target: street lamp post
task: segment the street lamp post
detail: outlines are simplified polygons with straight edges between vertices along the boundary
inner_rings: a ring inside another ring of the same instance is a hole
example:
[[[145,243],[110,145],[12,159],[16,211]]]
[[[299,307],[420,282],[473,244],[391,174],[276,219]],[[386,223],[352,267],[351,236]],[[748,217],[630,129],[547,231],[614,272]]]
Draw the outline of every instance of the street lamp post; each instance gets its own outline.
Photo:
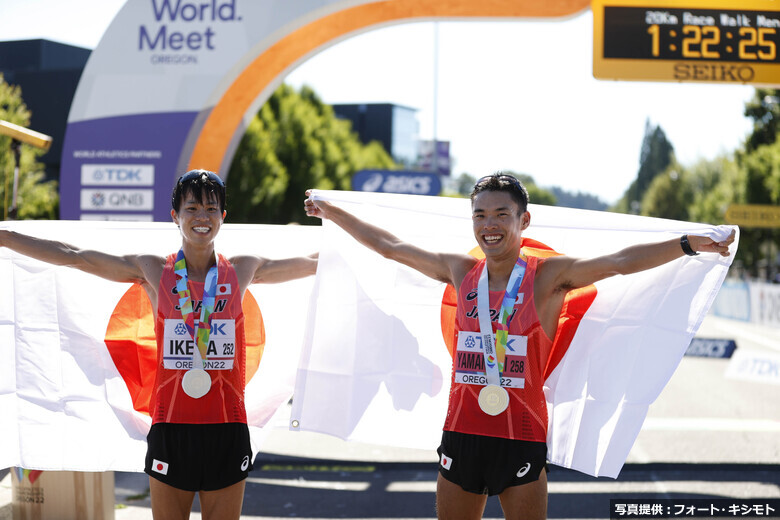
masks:
[[[8,205],[8,177],[6,174],[6,183],[4,207],[4,220],[15,219],[17,214],[17,200],[21,147],[22,142],[47,151],[50,147],[53,139],[49,136],[0,119],[0,135],[6,135],[12,138],[10,146],[14,159],[13,190],[12,202],[10,208]]]

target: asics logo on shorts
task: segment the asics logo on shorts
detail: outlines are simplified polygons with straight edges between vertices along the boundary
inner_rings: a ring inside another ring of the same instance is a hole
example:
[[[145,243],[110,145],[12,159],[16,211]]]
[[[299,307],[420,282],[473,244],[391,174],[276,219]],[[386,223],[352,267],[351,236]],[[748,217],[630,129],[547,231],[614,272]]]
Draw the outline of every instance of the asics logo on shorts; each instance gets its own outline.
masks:
[[[241,471],[246,471],[249,465],[249,456],[245,456],[242,462],[241,467]]]
[[[523,477],[530,471],[531,467],[531,463],[530,462],[528,463],[522,467],[520,469],[517,473],[517,477],[521,478]]]

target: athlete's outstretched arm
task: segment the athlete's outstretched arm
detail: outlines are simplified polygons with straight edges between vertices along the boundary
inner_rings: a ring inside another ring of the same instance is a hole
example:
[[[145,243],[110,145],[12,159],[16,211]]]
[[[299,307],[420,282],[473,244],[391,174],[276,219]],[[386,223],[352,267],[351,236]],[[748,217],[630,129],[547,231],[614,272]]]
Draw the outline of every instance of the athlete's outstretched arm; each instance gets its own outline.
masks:
[[[161,273],[164,262],[163,258],[147,255],[133,255],[117,256],[93,250],[80,249],[74,246],[62,242],[38,238],[3,229],[0,233],[0,247],[6,247],[20,254],[51,264],[74,268],[115,282],[141,283],[149,281],[156,283],[154,277],[157,270]]]
[[[315,253],[308,256],[279,259],[269,259],[252,255],[237,256],[230,259],[236,270],[241,286],[245,287],[252,283],[280,283],[314,275],[317,267],[319,253]]]
[[[615,253],[590,259],[579,259],[567,257],[555,257],[547,260],[546,275],[556,276],[552,286],[560,288],[573,289],[586,286],[613,275],[635,273],[665,264],[684,255],[680,237],[662,242],[633,245]],[[729,256],[728,246],[735,241],[735,233],[732,229],[731,233],[725,240],[717,242],[706,236],[690,235],[686,236],[693,252],[702,252],[717,253],[723,256]]]
[[[457,287],[465,275],[476,261],[473,257],[466,255],[458,255],[430,252],[411,244],[404,242],[394,235],[383,229],[363,221],[346,211],[325,201],[315,200],[310,198],[305,201],[305,208],[307,215],[324,219],[329,219],[347,232],[363,245],[375,251],[384,257],[398,262],[408,266],[431,278]],[[310,196],[310,190],[305,193]]]

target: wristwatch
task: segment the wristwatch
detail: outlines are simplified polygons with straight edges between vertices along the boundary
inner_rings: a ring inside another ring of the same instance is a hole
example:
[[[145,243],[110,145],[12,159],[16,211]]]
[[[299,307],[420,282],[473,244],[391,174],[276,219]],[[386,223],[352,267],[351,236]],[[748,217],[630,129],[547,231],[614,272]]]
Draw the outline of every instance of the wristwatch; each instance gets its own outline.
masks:
[[[688,235],[683,235],[680,240],[680,244],[683,251],[686,255],[691,256],[695,256],[700,254],[692,249],[688,239]]]

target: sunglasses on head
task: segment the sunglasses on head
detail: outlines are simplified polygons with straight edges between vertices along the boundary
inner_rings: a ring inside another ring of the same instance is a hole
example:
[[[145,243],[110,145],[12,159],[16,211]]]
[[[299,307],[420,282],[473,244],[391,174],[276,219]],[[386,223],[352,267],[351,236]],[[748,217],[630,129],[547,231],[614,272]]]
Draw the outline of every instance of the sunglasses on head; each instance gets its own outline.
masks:
[[[518,179],[513,176],[505,174],[491,174],[493,175],[488,175],[481,178],[475,183],[475,186],[481,184],[490,180],[491,179],[497,179],[499,182],[504,181],[508,182],[512,184],[519,189],[522,189],[522,185]]]
[[[217,175],[215,173],[203,170],[193,170],[188,172],[183,175],[178,179],[177,184],[182,184],[182,183],[191,181],[199,178],[203,181],[209,180],[216,183],[220,186],[224,187],[224,181]]]

